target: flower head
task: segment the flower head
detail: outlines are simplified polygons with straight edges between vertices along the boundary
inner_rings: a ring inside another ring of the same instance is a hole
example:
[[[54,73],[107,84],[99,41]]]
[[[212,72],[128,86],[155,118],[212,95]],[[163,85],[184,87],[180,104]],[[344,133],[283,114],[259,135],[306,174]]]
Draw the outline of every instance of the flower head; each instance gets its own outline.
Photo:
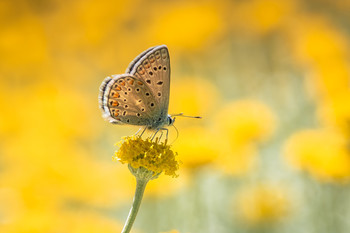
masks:
[[[339,132],[329,129],[311,129],[309,130],[303,130],[295,133],[286,142],[284,150],[285,156],[289,164],[298,169],[306,171],[320,181],[327,182],[338,182],[342,183],[350,180],[350,153],[348,148],[347,139]]]
[[[122,142],[120,142],[119,149],[115,153],[114,159],[118,160],[122,163],[128,163],[130,169],[135,176],[136,169],[140,168],[140,170],[144,168],[152,172],[153,176],[155,176],[163,172],[167,175],[174,177],[178,176],[176,173],[179,167],[179,163],[174,157],[178,154],[171,150],[169,145],[167,145],[167,141],[161,143],[157,138],[154,142],[150,139],[143,139],[138,136],[133,136],[129,137],[124,137]]]
[[[236,201],[236,210],[238,211],[240,219],[241,219],[246,223],[253,225],[258,225],[264,223],[268,223],[270,224],[279,222],[289,215],[291,211],[291,203],[286,191],[281,187],[275,185],[265,184],[260,184],[256,186],[246,187],[239,192]]]

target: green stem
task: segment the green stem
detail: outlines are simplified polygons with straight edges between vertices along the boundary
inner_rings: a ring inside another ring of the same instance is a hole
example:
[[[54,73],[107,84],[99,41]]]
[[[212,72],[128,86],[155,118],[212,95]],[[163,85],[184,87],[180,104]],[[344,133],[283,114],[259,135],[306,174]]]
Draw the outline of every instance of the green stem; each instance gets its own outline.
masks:
[[[136,183],[136,188],[135,195],[133,201],[132,207],[131,208],[127,219],[123,228],[122,233],[129,233],[132,227],[139,209],[142,199],[144,191],[148,181],[147,179],[136,179],[137,185]]]

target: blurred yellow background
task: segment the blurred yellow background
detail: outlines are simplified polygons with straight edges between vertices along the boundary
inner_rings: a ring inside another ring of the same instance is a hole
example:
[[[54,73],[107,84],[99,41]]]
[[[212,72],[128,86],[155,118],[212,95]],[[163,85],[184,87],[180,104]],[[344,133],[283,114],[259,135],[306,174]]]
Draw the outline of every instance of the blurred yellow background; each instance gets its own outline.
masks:
[[[3,0],[0,4],[0,232],[8,233],[91,232],[120,232],[133,196],[135,181],[125,166],[112,161],[115,145],[122,137],[137,132],[135,127],[112,125],[102,119],[97,98],[100,84],[107,75],[123,73],[131,61],[141,52],[152,46],[166,44],[170,53],[172,74],[169,112],[203,116],[202,121],[177,117],[175,124],[179,131],[179,138],[172,144],[182,163],[179,178],[162,177],[149,183],[133,232],[147,233],[162,232],[213,232],[217,233],[290,232],[350,232],[350,194],[350,2],[339,0],[274,0],[160,1],[133,0],[127,1],[83,0]],[[172,140],[177,134],[170,128]]]

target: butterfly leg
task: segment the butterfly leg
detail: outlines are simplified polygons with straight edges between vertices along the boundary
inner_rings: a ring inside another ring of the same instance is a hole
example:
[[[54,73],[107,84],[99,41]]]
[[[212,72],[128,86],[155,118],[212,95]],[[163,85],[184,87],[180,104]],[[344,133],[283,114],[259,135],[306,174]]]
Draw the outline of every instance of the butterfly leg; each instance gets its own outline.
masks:
[[[166,131],[166,136],[165,140],[168,140],[168,129],[166,128],[160,128],[157,130],[161,130],[161,136],[159,140],[160,140],[163,135],[163,131]]]
[[[140,127],[136,133],[135,132],[134,136],[138,136],[136,135],[141,131],[142,127]]]
[[[148,128],[146,127],[145,127],[139,136],[139,137],[143,137],[142,136],[146,130]],[[141,131],[142,127],[135,133],[135,136],[137,136],[137,134]]]
[[[152,142],[153,140],[158,133],[160,129],[157,129],[155,133],[153,135],[151,139]]]
[[[159,141],[161,141],[161,137],[162,138],[164,133],[162,132],[164,131],[160,131],[160,134]]]

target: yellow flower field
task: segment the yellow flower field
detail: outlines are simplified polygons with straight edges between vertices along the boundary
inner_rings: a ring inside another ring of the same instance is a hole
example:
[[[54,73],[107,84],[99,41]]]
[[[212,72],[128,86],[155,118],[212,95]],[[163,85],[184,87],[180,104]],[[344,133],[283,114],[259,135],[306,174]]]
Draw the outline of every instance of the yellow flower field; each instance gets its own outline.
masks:
[[[248,233],[349,232],[350,169],[350,2],[339,0],[245,0],[164,1],[52,0],[4,0],[0,4],[0,233],[42,233],[59,232],[76,233],[121,232],[132,202],[136,182],[124,162],[136,166],[143,165],[156,173],[163,172],[158,179],[150,180],[145,190],[144,198],[132,231],[136,233],[177,232],[225,233],[238,232]],[[176,116],[175,127],[168,127],[169,135],[166,145],[132,137],[140,127],[114,125],[104,120],[98,102],[99,88],[105,77],[114,74],[123,74],[131,61],[145,49],[162,44],[167,45],[170,54],[171,77],[169,113],[203,117],[198,119]],[[129,137],[123,149],[115,144],[125,137]],[[146,153],[142,153],[143,147],[153,148]]]

